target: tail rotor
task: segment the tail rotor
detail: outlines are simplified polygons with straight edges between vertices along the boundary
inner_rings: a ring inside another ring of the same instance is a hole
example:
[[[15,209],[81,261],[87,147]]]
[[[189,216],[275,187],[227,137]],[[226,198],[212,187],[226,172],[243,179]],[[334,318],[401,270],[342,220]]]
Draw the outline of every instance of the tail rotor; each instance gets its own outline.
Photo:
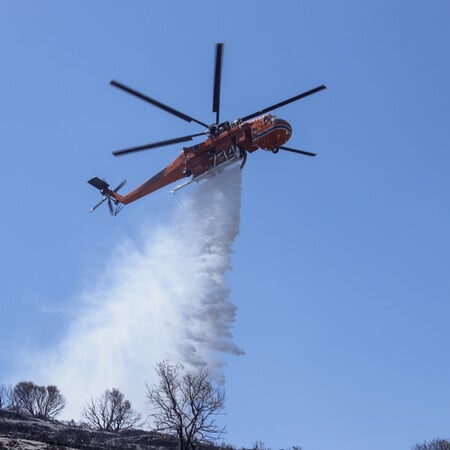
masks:
[[[103,196],[102,200],[90,209],[91,214],[95,210],[105,202],[107,202],[110,213],[113,216],[115,216],[122,210],[123,206],[118,200],[114,198],[113,194],[118,192],[125,184],[127,180],[123,180],[114,190],[109,190],[109,184],[104,180],[94,177],[87,182],[99,190],[100,190],[102,196]]]

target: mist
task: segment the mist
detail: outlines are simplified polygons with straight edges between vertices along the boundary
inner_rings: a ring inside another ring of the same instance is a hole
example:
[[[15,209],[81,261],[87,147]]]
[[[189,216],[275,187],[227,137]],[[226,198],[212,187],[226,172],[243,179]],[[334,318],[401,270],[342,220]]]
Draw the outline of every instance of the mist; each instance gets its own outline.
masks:
[[[230,292],[225,276],[231,269],[232,246],[239,232],[241,192],[241,170],[234,166],[220,175],[192,187],[176,205],[168,223],[143,228],[139,243],[126,240],[119,243],[96,281],[95,288],[83,293],[79,299],[80,309],[62,341],[41,364],[39,378],[58,386],[68,402],[62,416],[77,419],[87,401],[109,388],[117,387],[131,400],[133,407],[142,413],[146,413],[145,384],[154,382],[154,366],[164,359],[189,366],[205,365],[218,374],[224,363],[224,354],[241,354],[242,350],[233,342],[232,329],[236,314],[236,308],[230,299]]]

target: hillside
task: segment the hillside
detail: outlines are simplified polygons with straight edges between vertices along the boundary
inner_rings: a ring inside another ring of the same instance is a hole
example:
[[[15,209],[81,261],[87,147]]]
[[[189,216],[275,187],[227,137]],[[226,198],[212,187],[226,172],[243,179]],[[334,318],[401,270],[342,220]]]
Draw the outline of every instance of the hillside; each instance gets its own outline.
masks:
[[[35,450],[70,450],[74,449],[95,450],[117,449],[130,450],[174,450],[178,447],[176,440],[172,437],[151,431],[133,430],[118,432],[107,432],[93,431],[79,426],[66,424],[61,422],[44,420],[25,415],[0,410],[0,449]]]

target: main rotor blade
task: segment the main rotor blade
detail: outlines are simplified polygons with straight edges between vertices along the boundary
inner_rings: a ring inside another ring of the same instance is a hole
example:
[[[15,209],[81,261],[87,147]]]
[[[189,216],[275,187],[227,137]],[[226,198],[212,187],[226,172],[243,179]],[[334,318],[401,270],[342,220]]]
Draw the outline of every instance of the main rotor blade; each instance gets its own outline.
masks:
[[[192,140],[195,137],[200,136],[206,134],[206,132],[202,132],[204,133],[199,133],[187,136],[172,139],[153,143],[135,147],[112,152],[114,156],[120,156],[126,154],[140,151],[174,144]]]
[[[213,110],[216,114],[216,124],[219,124],[220,97],[221,85],[222,58],[223,54],[223,43],[217,43],[216,46],[215,72],[214,81],[213,106]]]
[[[169,113],[174,115],[188,122],[193,121],[207,128],[208,125],[196,119],[170,107],[137,91],[114,80],[112,80],[109,84],[128,93],[135,96],[164,110]]]
[[[279,147],[280,150],[283,150],[291,152],[313,157],[316,156],[316,153],[313,153],[301,150],[294,149],[286,147]]]
[[[245,121],[258,116],[266,113],[301,99],[318,92],[324,89],[326,89],[326,85],[322,85],[315,88],[283,101],[273,105],[264,109],[241,118],[241,120]]]

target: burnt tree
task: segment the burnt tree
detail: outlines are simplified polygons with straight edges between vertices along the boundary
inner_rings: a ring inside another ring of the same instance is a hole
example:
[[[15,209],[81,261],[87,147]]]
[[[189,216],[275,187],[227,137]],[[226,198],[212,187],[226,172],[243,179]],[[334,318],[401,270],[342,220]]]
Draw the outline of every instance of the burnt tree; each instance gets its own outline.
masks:
[[[147,396],[153,407],[153,417],[157,430],[177,435],[180,450],[193,450],[196,444],[217,439],[223,434],[224,430],[216,423],[216,417],[224,412],[224,390],[212,383],[209,371],[203,368],[192,371],[186,371],[182,365],[173,365],[167,362],[162,362],[155,368],[160,382],[151,386],[147,386]]]

